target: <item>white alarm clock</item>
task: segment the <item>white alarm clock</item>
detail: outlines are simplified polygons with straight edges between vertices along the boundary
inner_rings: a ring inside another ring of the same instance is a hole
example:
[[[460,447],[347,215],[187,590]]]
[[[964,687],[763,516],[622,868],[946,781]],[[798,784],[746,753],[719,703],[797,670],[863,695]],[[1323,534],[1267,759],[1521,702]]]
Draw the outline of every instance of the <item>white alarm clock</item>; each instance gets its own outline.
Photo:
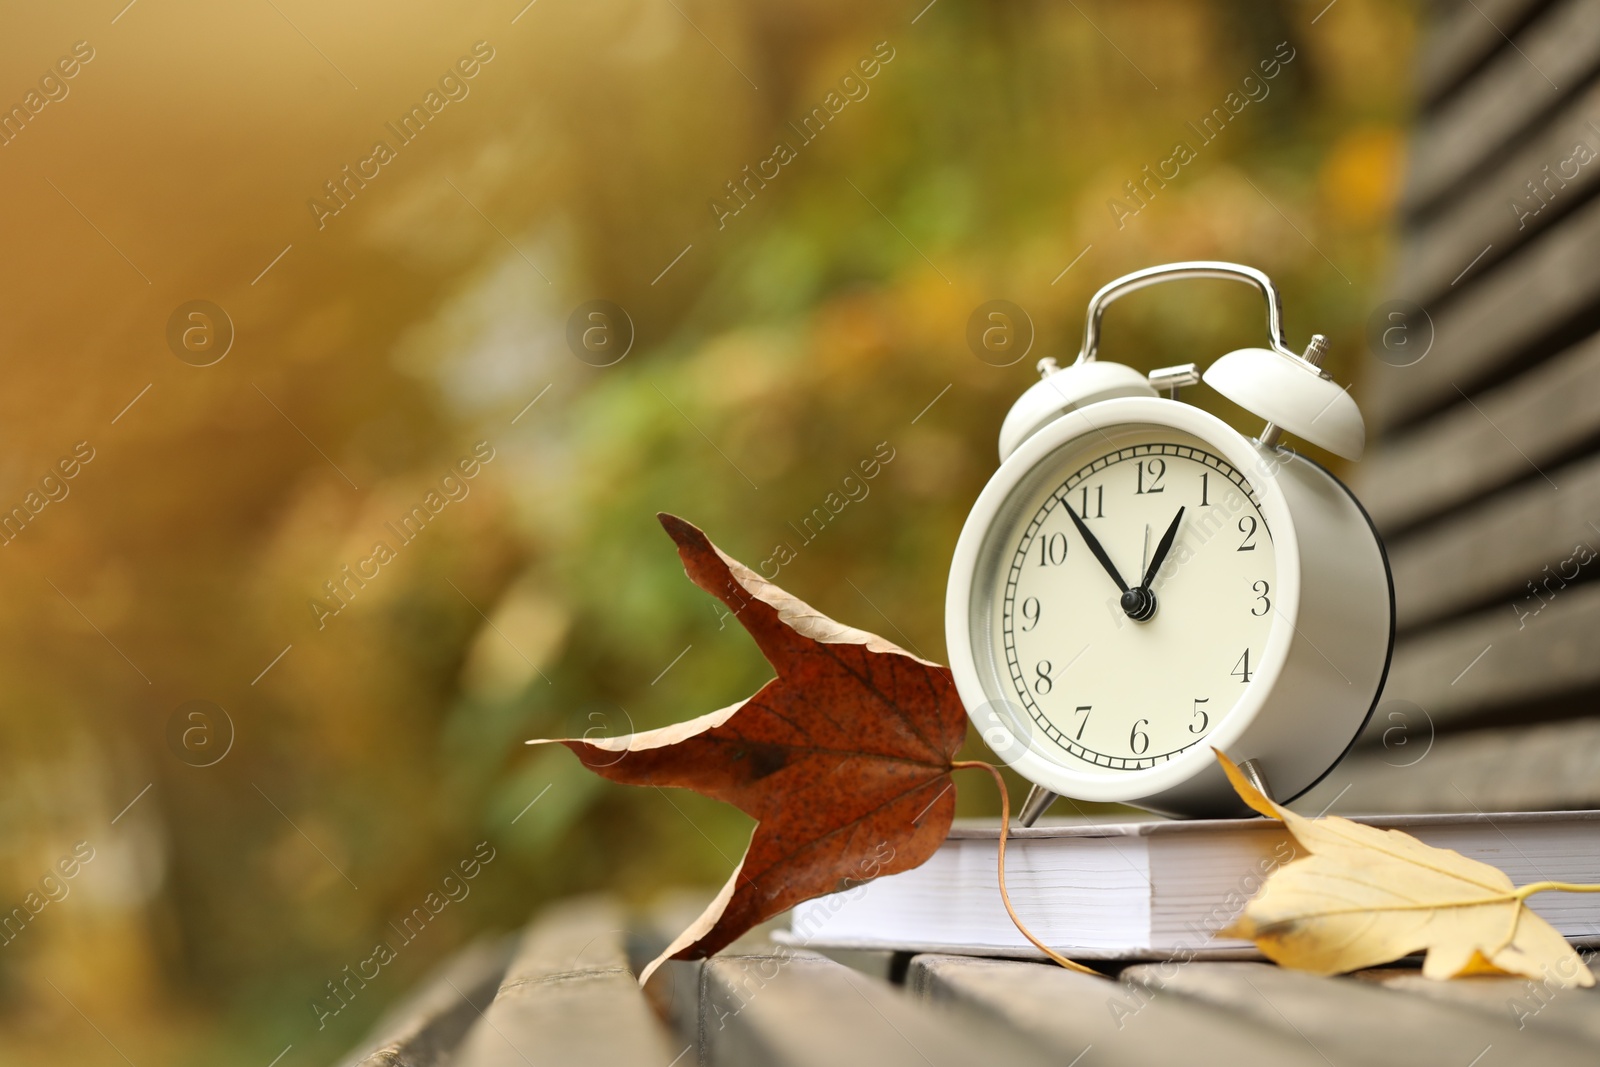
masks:
[[[1319,368],[1327,340],[1316,334],[1303,356],[1286,345],[1279,294],[1265,273],[1243,265],[1204,261],[1156,266],[1115,280],[1097,292],[1089,304],[1082,350],[1071,367],[1040,361],[1041,378],[1014,405],[1000,430],[1001,465],[980,494],[959,537],[950,572],[946,610],[950,667],[967,712],[990,747],[1037,788],[1023,811],[1028,823],[1058,794],[1088,801],[1125,803],[1176,816],[1225,816],[1244,812],[1213,756],[1213,746],[1229,754],[1284,803],[1313,787],[1342,757],[1363,729],[1382,690],[1393,646],[1395,598],[1382,539],[1354,495],[1324,468],[1278,443],[1282,430],[1352,461],[1363,451],[1365,426],[1353,398]],[[1177,397],[1177,387],[1202,380],[1193,364],[1144,373],[1096,359],[1101,316],[1111,301],[1150,284],[1186,278],[1221,278],[1251,282],[1266,296],[1271,348],[1242,349],[1219,358],[1202,376],[1207,385],[1268,422],[1255,440]]]

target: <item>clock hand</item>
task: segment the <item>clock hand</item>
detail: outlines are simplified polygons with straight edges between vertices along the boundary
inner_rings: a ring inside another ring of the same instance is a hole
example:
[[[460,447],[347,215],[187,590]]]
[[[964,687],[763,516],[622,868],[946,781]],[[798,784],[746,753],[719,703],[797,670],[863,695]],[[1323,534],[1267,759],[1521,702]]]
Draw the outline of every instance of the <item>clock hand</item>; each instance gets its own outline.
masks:
[[[1141,582],[1141,588],[1148,591],[1155,577],[1171,548],[1183,517],[1185,508],[1181,506],[1159,543]]]
[[[1130,589],[1112,564],[1100,543],[1069,505],[1065,509],[1080,533],[1091,552],[1121,591],[1126,594]]]

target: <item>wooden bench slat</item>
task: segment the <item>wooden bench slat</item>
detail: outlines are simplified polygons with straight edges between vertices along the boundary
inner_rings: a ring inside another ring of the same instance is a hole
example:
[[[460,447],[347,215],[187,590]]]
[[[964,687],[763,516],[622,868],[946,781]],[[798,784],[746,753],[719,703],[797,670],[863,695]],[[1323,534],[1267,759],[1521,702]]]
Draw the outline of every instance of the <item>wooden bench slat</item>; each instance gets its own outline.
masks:
[[[1595,335],[1513,380],[1474,399],[1474,404],[1459,404],[1405,436],[1386,442],[1357,468],[1353,480],[1357,493],[1382,531],[1410,524],[1521,478],[1537,476],[1537,468],[1600,431],[1600,415],[1590,393],[1600,374],[1600,335]]]
[[[1493,729],[1431,739],[1426,727],[1409,724],[1407,746],[1355,751],[1317,787],[1296,802],[1297,810],[1315,813],[1331,803],[1333,812],[1400,813],[1435,812],[1574,810],[1600,807],[1600,720],[1586,719],[1512,729]]]
[[[958,1005],[996,1017],[1055,1051],[1063,1064],[1090,1048],[1083,1062],[1107,1065],[1140,1065],[1171,1060],[1178,1049],[1185,1067],[1238,1067],[1240,1063],[1265,1062],[1293,1067],[1325,1067],[1325,1061],[1306,1045],[1244,1020],[1223,1018],[1174,996],[1152,996],[1147,986],[1088,977],[1048,964],[937,955],[914,956],[906,979],[912,994],[931,1002]]]
[[[1511,488],[1451,521],[1388,545],[1395,586],[1397,625],[1402,632],[1419,624],[1500,597],[1503,601],[1490,612],[1503,612],[1531,624],[1550,600],[1564,595],[1571,581],[1582,576],[1600,555],[1600,529],[1590,523],[1600,514],[1600,456],[1592,456]]]
[[[1479,382],[1501,367],[1527,357],[1527,346],[1600,301],[1600,271],[1594,270],[1593,251],[1600,238],[1600,202],[1590,202],[1507,261],[1498,265],[1460,297],[1432,316],[1436,334],[1432,349],[1421,361],[1405,367],[1375,366],[1366,386],[1366,407],[1370,425],[1387,430],[1431,407],[1464,402],[1457,389],[1471,393]]]
[[[358,1067],[446,1067],[459,1043],[478,1017],[478,1012],[491,1002],[511,957],[514,938],[494,937],[477,941],[451,958],[414,995],[404,998],[373,1029],[372,1036],[341,1063]]]
[[[898,970],[903,971],[904,954],[886,950],[866,949],[842,949],[823,946],[812,950],[854,971],[885,982],[894,982],[898,961],[901,965]]]
[[[1598,144],[1594,121],[1600,118],[1600,85],[1593,85],[1562,105],[1560,112],[1545,121],[1530,142],[1471,177],[1471,184],[1403,237],[1396,273],[1401,293],[1426,305],[1446,292],[1465,267],[1492,247],[1492,254],[1474,269],[1481,271],[1487,263],[1505,258],[1539,229],[1539,225],[1600,183],[1600,165],[1578,163],[1573,151],[1580,142],[1593,152]],[[1539,188],[1543,198],[1527,190],[1528,181],[1550,183]],[[1562,176],[1562,163],[1574,160],[1566,169],[1571,178]],[[1512,209],[1513,201],[1526,206],[1521,213]]]
[[[1594,1064],[1595,1050],[1565,1035],[1516,1029],[1509,1020],[1497,1020],[1418,997],[1402,999],[1358,981],[1340,978],[1322,978],[1261,963],[1193,963],[1163,975],[1161,968],[1145,965],[1130,968],[1125,976],[1150,987],[1203,1002],[1299,1038],[1330,1062],[1413,1066],[1419,1063],[1471,1064],[1492,1045],[1498,1055],[1495,1062],[1537,1062],[1543,1064]]]
[[[625,930],[620,910],[604,899],[585,898],[550,906],[526,931],[492,1004],[479,1016],[465,1040],[452,1067],[539,1067],[580,1063],[667,1065],[683,1046],[673,1047],[665,1027],[654,1017],[629,967],[624,947]]]
[[[872,1064],[876,1067],[941,1067],[945,1065],[1054,1064],[1065,1062],[1024,1041],[1008,1027],[982,1018],[955,1018],[907,996],[901,991],[812,952],[784,950],[760,955],[722,955],[700,962],[700,1061],[705,1064],[836,1067],[848,1063]]]
[[[1505,45],[1501,32],[1511,33],[1542,0],[1475,0],[1475,4],[1458,4],[1436,15],[1437,21],[1430,29],[1418,54],[1416,83],[1418,96],[1425,101],[1435,100],[1446,90],[1460,81],[1466,72]]]
[[[1600,1043],[1600,989],[1562,989],[1547,981],[1538,982],[1518,977],[1477,977],[1463,980],[1439,982],[1423,978],[1416,969],[1384,968],[1360,973],[1357,977],[1378,984],[1383,988],[1432,999],[1512,1021],[1519,1028],[1537,1032],[1554,1031],[1594,1043]],[[1594,953],[1589,952],[1591,967],[1595,964]]]
[[[1500,709],[1511,709],[1532,699],[1555,697],[1600,685],[1600,586],[1590,584],[1563,590],[1536,617],[1519,619],[1510,602],[1398,642],[1384,698],[1410,700],[1425,709],[1436,725],[1444,726],[1470,715]]]
[[[669,1022],[679,1048],[699,1045],[703,961],[668,960],[654,973],[644,992],[658,1015]],[[702,914],[713,890],[684,888],[669,890],[657,897],[650,908],[642,916],[628,943],[630,963],[638,974]],[[788,951],[774,943],[770,936],[772,930],[787,928],[787,918],[775,919],[751,929],[722,951],[725,956],[761,956]]]
[[[1516,37],[1516,47],[1501,49],[1482,70],[1425,119],[1414,140],[1405,204],[1412,211],[1435,200],[1471,169],[1478,167],[1600,62],[1600,9],[1588,0],[1562,0],[1543,12]]]

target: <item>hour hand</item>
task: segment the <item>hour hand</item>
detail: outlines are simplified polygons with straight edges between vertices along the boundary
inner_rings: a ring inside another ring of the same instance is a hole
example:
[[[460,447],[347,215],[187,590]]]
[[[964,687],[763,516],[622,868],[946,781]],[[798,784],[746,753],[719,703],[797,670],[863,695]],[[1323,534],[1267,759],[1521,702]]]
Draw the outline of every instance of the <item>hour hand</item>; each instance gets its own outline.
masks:
[[[1065,510],[1077,528],[1091,552],[1114,582],[1120,591],[1127,594],[1129,587],[1122,579],[1098,540],[1071,507],[1067,506]]]

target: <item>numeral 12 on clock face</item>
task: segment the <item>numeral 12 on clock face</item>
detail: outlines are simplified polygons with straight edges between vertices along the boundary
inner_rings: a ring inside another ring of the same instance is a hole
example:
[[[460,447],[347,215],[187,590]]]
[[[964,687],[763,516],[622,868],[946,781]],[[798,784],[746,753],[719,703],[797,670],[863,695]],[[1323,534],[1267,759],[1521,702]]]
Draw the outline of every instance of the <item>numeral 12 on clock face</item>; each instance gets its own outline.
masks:
[[[1201,442],[1177,431],[1153,429],[1113,441],[1083,441],[1059,463],[1001,535],[1008,548],[995,584],[995,653],[1036,744],[1052,746],[1057,758],[1086,770],[1110,773],[1153,767],[1199,744],[1240,698],[1253,678],[1272,624],[1276,571],[1272,539],[1247,477]]]

